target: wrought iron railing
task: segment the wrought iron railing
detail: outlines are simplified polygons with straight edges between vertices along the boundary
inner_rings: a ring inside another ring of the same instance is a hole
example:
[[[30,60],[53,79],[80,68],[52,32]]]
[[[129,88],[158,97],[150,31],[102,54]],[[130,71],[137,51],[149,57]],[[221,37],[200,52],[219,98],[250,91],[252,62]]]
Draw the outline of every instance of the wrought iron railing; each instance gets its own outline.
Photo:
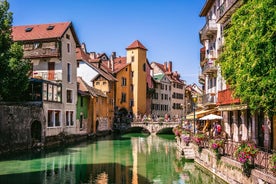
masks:
[[[255,168],[263,172],[270,174],[272,174],[271,167],[272,167],[271,162],[271,158],[273,153],[276,153],[276,151],[275,150],[271,150],[263,147],[258,147],[257,145],[258,150],[259,150],[256,155],[252,160],[252,164],[253,163]],[[230,140],[225,140],[223,148],[219,150],[220,154],[233,160],[238,161],[238,160],[235,156],[235,152],[241,143]],[[198,146],[205,149],[212,149],[210,146],[210,142],[211,138],[209,137],[205,137]]]

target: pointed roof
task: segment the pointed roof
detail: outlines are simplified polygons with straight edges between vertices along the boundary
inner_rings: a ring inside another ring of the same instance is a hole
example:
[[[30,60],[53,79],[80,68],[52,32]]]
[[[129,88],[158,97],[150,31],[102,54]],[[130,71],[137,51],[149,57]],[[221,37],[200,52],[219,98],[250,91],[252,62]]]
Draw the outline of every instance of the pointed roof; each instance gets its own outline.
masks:
[[[77,47],[76,50],[76,57],[77,61],[79,61],[83,60],[88,62],[89,60],[90,59],[88,54],[83,51],[84,50],[79,47]]]
[[[126,50],[139,48],[147,51],[146,47],[138,40],[136,40],[126,48]]]
[[[84,95],[88,93],[93,96],[96,97],[100,96],[105,97],[107,97],[105,93],[100,90],[90,86],[80,77],[77,77],[77,81],[79,84],[79,91],[78,91],[79,93]]]
[[[14,26],[12,28],[12,33],[13,41],[27,41],[36,40],[55,39],[62,38],[67,30],[70,28],[72,29],[72,33],[76,41],[78,47],[80,44],[72,24],[72,22],[61,22],[59,23],[37,24],[30,25]]]

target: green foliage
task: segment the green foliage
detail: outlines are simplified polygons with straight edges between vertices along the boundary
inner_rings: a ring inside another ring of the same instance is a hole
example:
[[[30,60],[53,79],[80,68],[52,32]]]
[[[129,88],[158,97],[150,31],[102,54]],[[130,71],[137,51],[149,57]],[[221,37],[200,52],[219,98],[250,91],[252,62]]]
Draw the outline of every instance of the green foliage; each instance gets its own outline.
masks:
[[[13,43],[11,35],[12,27],[12,13],[8,11],[9,9],[9,3],[5,0],[0,2],[0,60],[0,100],[7,101],[19,101],[24,100],[25,94],[28,87],[28,77],[27,75],[30,69],[30,63],[26,60],[22,60],[23,55],[23,51],[21,46],[17,43]]]
[[[222,75],[234,90],[234,95],[242,100],[243,103],[247,103],[253,111],[261,109],[269,113],[275,113],[276,91],[276,49],[275,45],[276,41],[276,21],[275,0],[247,0],[233,15],[229,28],[225,30],[225,45],[224,50],[218,60],[222,70]]]

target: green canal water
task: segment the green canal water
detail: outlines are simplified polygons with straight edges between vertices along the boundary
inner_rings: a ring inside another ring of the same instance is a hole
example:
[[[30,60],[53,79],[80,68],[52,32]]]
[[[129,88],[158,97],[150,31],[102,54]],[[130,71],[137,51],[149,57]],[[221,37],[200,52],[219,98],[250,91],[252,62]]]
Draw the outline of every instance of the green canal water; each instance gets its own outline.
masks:
[[[55,150],[36,153],[23,153],[6,157],[0,159],[0,184],[7,184],[11,183],[22,184],[37,184],[41,183],[45,184],[80,183],[107,184],[141,184],[154,183],[159,184],[208,183],[220,183],[215,177],[202,170],[193,163],[180,158],[177,153],[175,145],[175,140],[173,135],[148,136],[143,134],[129,134],[119,137],[105,137],[93,142],[86,142],[71,147],[61,148]]]

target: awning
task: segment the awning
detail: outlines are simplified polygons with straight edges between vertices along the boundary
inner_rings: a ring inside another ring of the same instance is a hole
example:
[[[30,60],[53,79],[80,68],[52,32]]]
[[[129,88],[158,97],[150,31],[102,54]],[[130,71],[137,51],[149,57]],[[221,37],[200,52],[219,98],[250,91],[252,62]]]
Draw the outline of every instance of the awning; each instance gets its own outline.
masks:
[[[197,119],[209,114],[217,111],[217,109],[207,109],[203,110],[197,111],[195,113],[195,118]],[[190,120],[194,119],[194,113],[191,113],[187,115],[186,118],[186,119]]]
[[[218,106],[218,111],[229,111],[240,110],[244,110],[248,108],[249,107],[245,104],[236,104],[234,105],[235,104],[231,105]]]

